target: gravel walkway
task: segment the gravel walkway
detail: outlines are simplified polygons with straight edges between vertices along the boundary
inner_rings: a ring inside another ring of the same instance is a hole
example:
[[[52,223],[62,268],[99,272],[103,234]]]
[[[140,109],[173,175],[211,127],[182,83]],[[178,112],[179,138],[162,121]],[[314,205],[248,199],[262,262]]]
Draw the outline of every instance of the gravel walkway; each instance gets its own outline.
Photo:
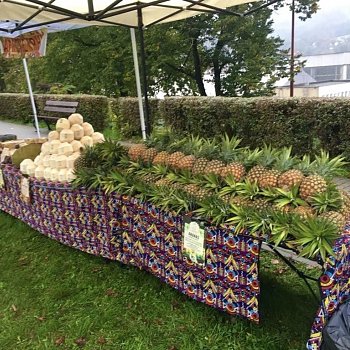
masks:
[[[0,135],[8,134],[12,134],[17,135],[17,139],[32,138],[36,138],[37,134],[34,127],[29,125],[25,125],[15,124],[3,121],[0,120]],[[40,131],[41,137],[46,137],[48,134],[48,129],[46,128],[41,128]]]

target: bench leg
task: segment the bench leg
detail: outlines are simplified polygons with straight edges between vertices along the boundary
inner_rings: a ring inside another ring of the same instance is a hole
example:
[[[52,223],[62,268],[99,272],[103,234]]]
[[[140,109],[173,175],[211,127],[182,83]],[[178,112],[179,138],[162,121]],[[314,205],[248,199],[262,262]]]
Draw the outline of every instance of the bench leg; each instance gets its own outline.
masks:
[[[53,130],[51,129],[49,121],[45,119],[45,122],[47,126],[49,131]]]

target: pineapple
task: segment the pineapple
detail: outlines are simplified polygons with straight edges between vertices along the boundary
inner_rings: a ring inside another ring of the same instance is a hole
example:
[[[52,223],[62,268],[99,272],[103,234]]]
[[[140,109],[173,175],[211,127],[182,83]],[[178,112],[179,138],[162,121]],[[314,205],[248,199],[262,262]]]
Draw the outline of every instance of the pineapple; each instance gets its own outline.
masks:
[[[272,169],[274,170],[267,170],[261,174],[261,175],[258,179],[258,183],[259,187],[263,189],[267,189],[277,187],[278,180],[280,173],[278,170]]]
[[[246,177],[247,180],[253,183],[254,182],[258,183],[258,182],[262,175],[266,172],[266,168],[265,167],[260,165],[256,165],[249,171]]]
[[[269,188],[273,188],[278,186],[278,180],[281,172],[285,171],[289,169],[293,166],[295,162],[295,158],[291,156],[292,147],[287,148],[285,147],[280,150],[277,150],[267,146],[265,146],[263,150],[263,154],[261,159],[259,160],[259,164],[267,168],[271,167],[273,165],[273,170],[267,170],[259,177],[258,182],[259,186],[264,189]]]
[[[344,157],[340,156],[330,159],[328,151],[321,150],[320,155],[316,156],[314,161],[311,165],[311,168],[314,173],[326,178],[330,179],[336,176],[343,176],[347,173],[344,168],[347,163]]]
[[[310,217],[314,217],[315,216],[314,212],[312,208],[308,206],[298,206],[290,211],[290,212],[299,216],[303,219],[306,219]]]
[[[310,175],[305,178],[301,183],[299,190],[300,196],[301,198],[307,201],[310,201],[312,196],[314,196],[319,193],[326,191],[327,187],[327,183],[324,178],[318,175]]]
[[[199,200],[203,200],[204,198],[208,197],[210,193],[206,190],[195,184],[189,184],[184,186],[184,191],[193,197]]]
[[[272,204],[268,201],[265,199],[261,198],[257,198],[253,200],[251,204],[253,208],[259,211],[267,209],[272,208]]]
[[[183,152],[177,151],[178,152],[171,153],[167,159],[166,162],[166,164],[170,166],[170,167],[177,168],[177,166],[180,160],[185,156]]]
[[[198,158],[195,162],[192,169],[193,174],[203,174],[205,169],[206,169],[206,165],[208,164],[209,160],[205,158]]]
[[[220,175],[223,177],[228,177],[226,176],[232,175],[236,182],[241,181],[244,176],[246,171],[244,166],[242,163],[236,162],[232,162],[224,167],[222,170]]]
[[[218,160],[212,160],[207,163],[205,168],[204,170],[204,174],[213,174],[220,175],[225,165],[222,161]]]
[[[238,207],[252,207],[253,205],[253,201],[247,198],[239,195],[232,198],[231,199],[230,204],[231,204]]]
[[[343,191],[340,191],[340,195],[342,199],[343,203],[339,211],[346,219],[346,220],[350,220],[350,196],[347,192]]]
[[[302,181],[303,181],[304,177],[303,173],[300,170],[296,169],[291,169],[293,170],[288,170],[281,174],[278,179],[278,187],[283,188],[281,189],[289,190],[293,187],[295,186],[299,186]]]
[[[319,213],[322,213],[330,211],[336,211],[340,210],[343,204],[343,199],[340,193],[335,184],[330,183],[326,190],[311,197],[310,202],[311,206]]]
[[[158,165],[160,164],[165,165],[167,160],[169,156],[169,153],[165,151],[161,151],[155,156],[152,162],[153,165]]]
[[[158,152],[157,151],[155,148],[148,148],[142,151],[141,150],[140,158],[146,163],[152,163],[153,160],[156,156]]]
[[[181,170],[191,170],[193,167],[196,161],[196,157],[192,155],[187,155],[180,159],[177,164],[177,168]]]
[[[88,168],[92,169],[97,168],[100,164],[100,155],[98,152],[97,148],[93,146],[87,146],[83,151],[79,157],[75,160],[74,165],[74,170],[75,172],[83,168]]]
[[[346,218],[340,213],[335,211],[329,211],[319,215],[320,218],[323,218],[331,222],[335,225],[336,225],[339,230],[339,232],[342,232],[344,228],[346,222]]]
[[[142,152],[147,149],[146,145],[142,144],[134,144],[129,148],[128,153],[129,158],[133,161],[138,161],[141,157]]]
[[[152,184],[156,182],[157,180],[157,176],[153,174],[144,174],[146,175],[142,175],[141,178],[142,181],[147,184]]]

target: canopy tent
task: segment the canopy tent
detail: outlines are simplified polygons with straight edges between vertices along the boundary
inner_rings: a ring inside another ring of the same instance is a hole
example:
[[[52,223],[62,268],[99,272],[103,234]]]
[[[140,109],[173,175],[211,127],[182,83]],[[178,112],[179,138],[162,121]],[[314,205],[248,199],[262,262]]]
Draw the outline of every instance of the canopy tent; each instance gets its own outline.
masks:
[[[79,26],[104,25],[120,25],[130,27],[133,47],[135,70],[138,94],[142,133],[144,138],[149,130],[147,84],[145,64],[145,55],[143,35],[143,29],[150,25],[169,22],[183,19],[203,13],[222,13],[230,15],[243,16],[249,14],[269,5],[283,0],[273,0],[263,4],[259,7],[255,7],[244,13],[235,12],[227,8],[247,3],[256,2],[261,0],[146,0],[140,1],[126,0],[0,0],[0,35],[17,35],[30,30],[46,27],[56,32],[62,24],[68,29],[73,29]],[[145,101],[145,110],[143,109],[140,78],[138,72],[137,53],[134,28],[140,29],[140,47],[143,84],[143,93]],[[56,26],[56,30],[52,29]]]

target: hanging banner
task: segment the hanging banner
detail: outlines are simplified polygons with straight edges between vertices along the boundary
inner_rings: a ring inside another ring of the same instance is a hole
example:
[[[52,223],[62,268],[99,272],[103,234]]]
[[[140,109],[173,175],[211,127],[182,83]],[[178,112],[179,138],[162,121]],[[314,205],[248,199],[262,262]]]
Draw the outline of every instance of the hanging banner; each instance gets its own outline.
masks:
[[[188,258],[194,263],[203,267],[205,263],[205,231],[203,225],[199,222],[191,220],[190,218],[184,217],[183,248],[183,256]]]
[[[0,52],[4,58],[21,58],[40,57],[44,56],[46,52],[47,34],[47,30],[43,29],[23,34],[19,36],[12,38],[4,37],[0,37]]]

